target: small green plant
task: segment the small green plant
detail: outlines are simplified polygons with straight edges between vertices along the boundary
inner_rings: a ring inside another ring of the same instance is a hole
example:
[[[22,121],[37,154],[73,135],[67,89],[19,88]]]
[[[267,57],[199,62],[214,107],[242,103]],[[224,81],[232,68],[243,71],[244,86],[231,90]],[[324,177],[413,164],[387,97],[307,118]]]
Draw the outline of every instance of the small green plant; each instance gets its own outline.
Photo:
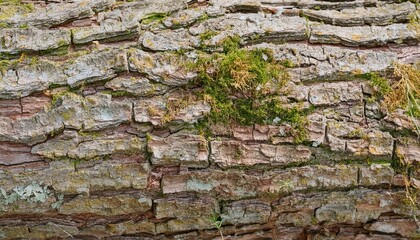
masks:
[[[370,84],[378,91],[378,93],[384,96],[388,94],[392,91],[392,89],[387,79],[384,78],[378,75],[380,74],[377,73],[367,73],[360,76],[365,79],[370,80]]]
[[[286,59],[279,62],[282,66],[283,66],[287,68],[291,68],[295,67],[295,65],[290,59]]]
[[[26,61],[26,57],[25,53],[22,53],[19,59],[11,60],[0,60],[0,73],[4,75],[5,74],[7,70],[14,68],[15,68],[19,65],[18,64],[23,62]]]
[[[4,22],[0,22],[0,28],[9,28],[10,27],[9,24]]]
[[[2,0],[0,3],[1,10],[0,13],[0,20],[4,19],[8,19],[16,14],[25,14],[30,13],[34,11],[34,7],[33,4],[29,3],[24,3],[23,4],[21,0]]]
[[[413,12],[413,13],[409,15],[409,21],[408,28],[409,28],[417,32],[419,32],[420,30],[420,5],[418,0],[415,1],[417,2],[415,2],[417,10]]]
[[[199,35],[201,41],[209,40],[213,37],[217,35],[217,32],[209,30]]]
[[[222,240],[224,240],[223,232],[222,231],[223,219],[222,219],[220,214],[215,212],[214,212],[211,217],[210,220],[213,226],[217,228],[221,236]]]

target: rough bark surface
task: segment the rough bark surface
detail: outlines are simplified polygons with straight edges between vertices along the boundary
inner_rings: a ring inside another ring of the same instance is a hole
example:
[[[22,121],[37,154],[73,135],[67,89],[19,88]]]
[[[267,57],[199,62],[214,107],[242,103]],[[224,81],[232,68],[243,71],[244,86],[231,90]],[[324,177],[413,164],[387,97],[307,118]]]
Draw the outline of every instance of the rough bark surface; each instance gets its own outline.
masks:
[[[420,211],[407,205],[404,177],[395,165],[399,158],[415,166],[420,163],[420,141],[415,131],[420,119],[410,119],[401,108],[391,113],[381,106],[369,81],[358,76],[370,73],[390,74],[396,62],[418,66],[420,57],[420,26],[413,19],[420,7],[409,1],[357,0],[353,1],[273,0],[138,0],[130,1],[108,0],[47,0],[29,2],[33,7],[22,11],[23,3],[9,5],[0,2],[0,239],[344,239],[419,239],[420,230],[412,216],[420,216]],[[195,127],[194,123],[208,115],[212,107],[195,93],[200,90],[189,86],[199,73],[183,64],[197,58],[197,51],[204,51],[209,55],[219,52],[222,41],[230,36],[238,36],[244,49],[270,49],[276,61],[289,63],[290,80],[278,95],[286,106],[298,105],[308,110],[305,142],[297,144],[293,138],[293,129],[287,124],[240,126],[215,125],[210,127],[212,138],[206,138]],[[409,178],[420,187],[420,170],[414,168]]]

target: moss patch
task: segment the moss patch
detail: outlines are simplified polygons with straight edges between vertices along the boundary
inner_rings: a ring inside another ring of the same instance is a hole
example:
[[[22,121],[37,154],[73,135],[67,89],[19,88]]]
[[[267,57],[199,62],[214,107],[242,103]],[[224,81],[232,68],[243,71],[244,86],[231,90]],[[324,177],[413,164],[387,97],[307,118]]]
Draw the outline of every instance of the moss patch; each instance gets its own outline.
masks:
[[[211,123],[236,124],[243,125],[266,124],[277,124],[283,122],[290,122],[296,131],[295,138],[297,142],[302,142],[305,138],[305,125],[306,121],[305,114],[297,108],[289,109],[284,108],[279,100],[269,94],[272,89],[268,89],[267,84],[275,82],[278,90],[289,80],[289,76],[283,64],[274,60],[272,54],[269,50],[259,49],[249,50],[240,48],[239,43],[239,38],[235,37],[230,37],[223,42],[223,53],[214,54],[210,57],[199,57],[198,61],[193,64],[192,68],[198,71],[198,84],[203,87],[202,98],[211,105],[212,109],[210,113],[204,121]],[[207,124],[200,123],[200,127]]]
[[[382,77],[377,73],[365,73],[367,74],[362,74],[361,77],[370,81],[370,83],[381,96],[384,96],[388,94],[392,91],[392,89],[387,79],[386,79]]]
[[[26,61],[27,59],[25,54],[23,53],[22,53],[19,59],[11,60],[0,60],[0,73],[4,75],[5,74],[7,70],[12,69],[17,67],[19,63],[26,63]]]
[[[209,40],[213,37],[217,35],[218,33],[214,31],[209,30],[199,35],[201,41]]]
[[[15,15],[16,14],[22,14],[22,15],[33,12],[34,8],[33,4],[29,3],[23,3],[19,0],[4,0],[0,1],[0,20],[6,20]]]
[[[413,13],[409,15],[409,22],[408,27],[413,30],[417,32],[420,32],[420,4],[418,0],[416,0],[416,2],[413,1],[416,5],[417,10],[413,12]]]
[[[164,18],[168,16],[167,13],[153,13],[144,17],[141,21],[142,24],[146,24],[147,25],[153,22],[156,22],[161,23]]]
[[[415,126],[415,132],[420,136],[420,126],[416,125],[416,119],[420,118],[420,70],[414,66],[407,64],[394,63],[393,79],[389,80],[380,76],[376,73],[369,73],[360,75],[362,78],[370,80],[370,84],[374,87],[376,94],[367,101],[375,101],[380,98],[382,106],[390,112],[392,112],[399,108],[405,110],[405,112],[410,118]]]

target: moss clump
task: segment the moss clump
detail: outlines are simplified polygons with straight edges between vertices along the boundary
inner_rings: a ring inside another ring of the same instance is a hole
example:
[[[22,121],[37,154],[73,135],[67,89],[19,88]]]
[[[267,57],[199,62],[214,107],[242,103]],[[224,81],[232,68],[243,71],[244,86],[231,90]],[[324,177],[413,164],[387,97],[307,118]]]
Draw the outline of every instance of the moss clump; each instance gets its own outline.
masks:
[[[289,122],[295,128],[295,138],[297,142],[301,142],[306,138],[305,127],[306,118],[302,116],[305,114],[296,108],[290,109],[283,108],[280,101],[271,96],[267,84],[276,82],[278,90],[289,80],[289,76],[282,64],[274,60],[270,51],[261,49],[248,50],[240,48],[239,42],[239,38],[233,37],[227,39],[223,43],[223,52],[219,54],[214,54],[209,58],[201,58],[192,66],[199,72],[198,83],[203,86],[203,93],[202,97],[211,105],[212,109],[206,120],[215,123],[247,125],[262,124],[275,124],[283,122]]]
[[[25,14],[30,13],[34,11],[34,7],[33,4],[29,3],[22,3],[21,0],[3,0],[1,1],[0,2],[0,20],[8,19],[16,14]]]
[[[200,48],[205,51],[211,50],[215,47],[211,47],[206,44],[207,42],[213,38],[213,37],[218,35],[218,32],[209,30],[205,32],[200,34],[199,36],[200,40]]]
[[[285,59],[285,60],[280,61],[280,64],[285,67],[287,68],[291,68],[295,67],[295,64],[290,60],[289,59]]]
[[[392,89],[387,79],[384,78],[380,76],[376,73],[365,73],[367,74],[362,74],[361,77],[370,81],[370,84],[378,91],[379,95],[380,93],[383,97],[392,91]]]
[[[52,96],[51,107],[53,107],[54,108],[59,106],[60,104],[61,106],[62,101],[65,96],[70,96],[71,98],[72,93],[68,91],[61,91],[63,92],[59,92],[53,95]]]
[[[147,25],[153,22],[156,22],[161,23],[166,16],[167,18],[167,14],[165,13],[153,13],[144,17],[141,21],[142,24],[146,24]]]
[[[43,55],[48,55],[59,56],[66,55],[68,52],[68,45],[64,45],[66,46],[61,46],[57,48],[44,50],[39,51],[40,54]],[[61,43],[63,43],[62,41]]]

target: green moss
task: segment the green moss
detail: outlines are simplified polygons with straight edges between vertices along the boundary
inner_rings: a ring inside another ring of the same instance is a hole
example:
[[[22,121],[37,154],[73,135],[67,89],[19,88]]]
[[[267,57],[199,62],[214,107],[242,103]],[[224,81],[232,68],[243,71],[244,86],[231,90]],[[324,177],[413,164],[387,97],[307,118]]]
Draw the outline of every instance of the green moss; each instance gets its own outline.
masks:
[[[29,65],[32,66],[37,65],[39,63],[39,59],[38,58],[34,56],[35,57],[31,57],[30,60]]]
[[[218,33],[214,31],[209,30],[199,35],[201,41],[203,41],[208,40],[217,35]]]
[[[75,110],[73,109],[68,109],[68,110],[61,112],[61,117],[62,115],[63,120],[67,121],[71,119],[72,119],[72,116],[73,118],[75,114]]]
[[[81,136],[86,137],[93,137],[91,138],[95,139],[101,136],[100,132],[91,131],[89,132],[85,132],[81,130],[77,132],[79,133],[78,134]]]
[[[392,112],[398,109],[403,109],[412,122],[415,128],[415,132],[420,136],[420,126],[417,125],[416,118],[420,118],[420,70],[415,67],[415,66],[407,64],[400,64],[395,61],[393,65],[394,69],[393,74],[394,78],[391,86],[387,79],[381,77],[375,73],[371,73],[360,75],[362,78],[368,79],[377,92],[375,97],[382,100],[381,105],[389,111],[387,112]]]
[[[18,64],[24,60],[25,56],[23,53],[19,59],[11,60],[0,60],[0,73],[4,75],[8,69],[16,68]]]
[[[278,189],[284,191],[292,191],[295,187],[293,181],[292,181],[288,179],[287,180],[283,180],[279,182],[278,183]],[[308,183],[303,183],[306,184]],[[304,180],[303,178],[302,180]]]
[[[0,72],[4,75],[6,72],[10,67],[10,61],[8,60],[0,60]]]
[[[418,1],[417,4],[416,2],[417,10],[413,12],[413,13],[409,15],[409,21],[408,28],[409,28],[418,32],[420,32],[420,7]]]
[[[285,60],[280,61],[280,64],[285,67],[287,68],[291,68],[295,67],[294,63],[290,60],[289,59],[285,59]]]
[[[63,39],[60,40],[56,43],[60,46],[68,45],[67,41]]]
[[[150,142],[153,138],[151,137],[153,136],[148,133],[146,133],[146,142]]]
[[[25,14],[30,13],[34,11],[34,7],[33,4],[29,3],[23,3],[19,0],[2,0],[0,3],[1,10],[0,13],[0,19],[8,19],[16,14]]]
[[[170,99],[166,104],[166,111],[164,115],[162,117],[162,123],[168,123],[172,121],[181,110],[186,108],[189,105],[195,100],[192,95],[185,95],[183,98],[179,99]],[[148,109],[150,115],[152,109]]]
[[[57,56],[66,55],[68,52],[68,45],[64,45],[66,46],[61,46],[57,48],[44,50],[40,51],[40,54],[43,55],[52,55]]]
[[[391,163],[391,167],[395,170],[395,172],[399,174],[403,174],[407,172],[406,165],[404,163],[403,159],[396,154],[393,159],[392,159],[390,163]]]
[[[201,22],[205,21],[209,19],[209,17],[205,12],[204,14],[200,16],[197,20],[197,22]]]
[[[268,89],[264,86],[276,80],[279,89],[290,79],[283,64],[275,61],[270,51],[263,49],[246,50],[240,48],[240,39],[236,37],[227,38],[223,43],[223,53],[218,54],[214,54],[210,57],[200,57],[198,61],[191,67],[196,70],[198,69],[198,82],[203,88],[202,98],[211,105],[212,109],[207,117],[207,121],[211,123],[236,124],[244,125],[265,124],[275,124],[283,122],[288,122],[294,127],[294,135],[296,142],[303,142],[306,138],[306,133],[305,129],[306,121],[305,113],[301,111],[297,108],[289,109],[284,108],[280,101],[271,96],[267,96]],[[211,75],[207,69],[212,69],[217,71]],[[200,123],[201,127],[206,124]]]
[[[27,29],[30,27],[26,24],[22,24],[24,25],[20,25],[19,28],[22,29]]]
[[[348,136],[350,138],[359,138],[367,140],[368,136],[367,135],[363,130],[361,127],[359,127],[349,133]]]
[[[388,82],[388,80],[380,76],[376,73],[366,73],[359,76],[370,81],[370,83],[378,92],[381,96],[384,96],[392,91],[392,89]]]
[[[4,22],[0,22],[0,28],[8,28],[11,26],[9,24]]]
[[[49,89],[51,90],[52,89],[58,88],[64,86],[61,84],[51,83],[48,88]]]
[[[167,13],[153,13],[144,17],[141,21],[142,24],[147,24],[145,25],[152,23],[152,22],[156,22],[161,23],[164,18],[167,17]]]
[[[392,159],[374,159],[372,160],[368,159],[368,164],[371,165],[375,164],[384,165],[391,165],[392,167]]]
[[[418,240],[420,239],[420,233],[416,232],[413,232],[413,233],[409,235],[409,239]]]
[[[53,107],[57,107],[57,105],[60,105],[62,101],[62,99],[66,96],[70,97],[70,98],[74,96],[74,93],[73,93],[69,91],[63,91],[53,95],[52,97],[51,106]]]
[[[234,157],[236,159],[240,159],[243,154],[240,148],[238,147],[235,152]]]

